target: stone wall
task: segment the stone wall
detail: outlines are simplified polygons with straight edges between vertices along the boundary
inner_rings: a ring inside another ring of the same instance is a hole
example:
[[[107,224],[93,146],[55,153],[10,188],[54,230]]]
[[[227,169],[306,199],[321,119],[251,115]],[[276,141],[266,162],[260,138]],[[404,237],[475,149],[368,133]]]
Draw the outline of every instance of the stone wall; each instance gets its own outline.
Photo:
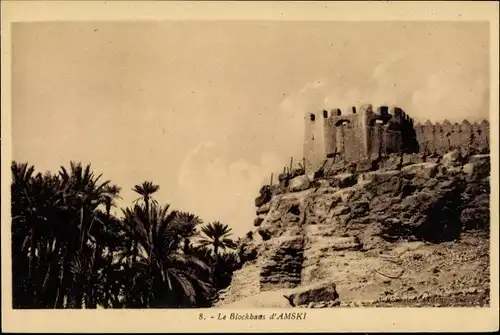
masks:
[[[416,152],[418,147],[412,119],[399,107],[380,106],[374,111],[372,105],[367,104],[357,107],[353,106],[349,108],[349,113],[344,113],[341,109],[336,108],[329,111],[324,110],[320,113],[311,113],[306,119],[304,150],[304,155],[306,162],[306,172],[314,172],[328,158],[337,159],[350,162],[354,162],[375,156],[401,152]]]
[[[360,157],[364,156],[366,151],[365,134],[366,128],[364,124],[364,113],[357,114],[355,108],[353,106],[350,114],[341,113],[343,112],[339,109],[335,109],[330,112],[324,111],[323,115],[324,119],[325,148],[327,149],[324,154],[324,158],[337,154],[346,160],[356,160]]]
[[[427,120],[424,124],[415,124],[415,131],[418,144],[418,151],[422,153],[440,154],[453,149],[459,149],[464,150],[474,149],[481,153],[489,152],[489,123],[486,119],[479,123],[471,123],[465,120],[460,124],[456,123],[452,124],[446,120],[442,124],[438,123],[434,124]]]
[[[324,129],[324,125],[322,117],[319,113],[310,113],[305,116],[305,137],[303,147],[304,158],[306,166],[309,171],[313,171],[317,169],[322,163],[324,159],[325,155],[325,142],[323,133]]]
[[[433,124],[429,120],[423,124],[417,124],[399,107],[380,106],[375,111],[370,104],[357,107],[353,106],[349,108],[349,113],[344,113],[341,109],[336,108],[329,111],[325,110],[319,113],[312,113],[306,116],[305,139],[303,148],[306,167],[306,173],[317,171],[327,159],[340,160],[348,162],[355,162],[367,159],[401,152],[410,153],[442,154],[448,151],[455,149],[485,153],[489,153],[489,123],[486,119],[479,123],[471,123],[465,119],[461,124],[447,121]]]

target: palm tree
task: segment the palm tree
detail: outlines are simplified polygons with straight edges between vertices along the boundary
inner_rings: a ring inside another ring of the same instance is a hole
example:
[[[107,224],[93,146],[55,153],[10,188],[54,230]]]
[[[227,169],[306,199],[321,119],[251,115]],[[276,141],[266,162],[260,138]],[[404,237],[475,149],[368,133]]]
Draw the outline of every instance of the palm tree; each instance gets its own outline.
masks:
[[[34,166],[30,166],[26,163],[21,163],[13,162],[11,166],[12,174],[11,197],[12,195],[12,239],[13,275],[21,282],[24,287],[27,294],[21,299],[26,303],[30,303],[34,306],[38,306],[37,288],[36,277],[39,252],[37,249],[38,236],[40,236],[41,226],[45,219],[41,210],[44,206],[36,200],[43,200],[42,197],[33,195],[35,191],[33,172],[34,174]],[[28,259],[28,264],[23,264],[26,258]],[[27,269],[22,268],[27,265]]]
[[[240,265],[239,256],[234,252],[233,251],[222,254],[219,260],[220,263],[216,274],[218,279],[217,281],[219,288],[224,288],[228,286],[231,282],[232,274],[233,272],[241,267]]]
[[[236,248],[235,242],[229,237],[232,235],[231,230],[228,225],[223,224],[218,221],[214,221],[205,226],[201,228],[202,236],[199,242],[200,246],[208,247],[213,250],[215,261],[215,268],[214,273],[217,273],[219,265],[220,254],[219,251],[221,250],[232,249]],[[216,286],[216,276],[213,277],[215,286]]]
[[[110,211],[112,207],[116,206],[116,205],[114,201],[116,199],[122,199],[119,195],[121,189],[119,186],[115,185],[109,185],[108,183],[104,189],[104,200],[107,218],[108,217],[109,219],[110,215]]]
[[[69,271],[61,271],[60,288],[63,292],[59,299],[64,299],[65,292],[72,307],[81,308],[84,302],[86,308],[96,308],[95,293],[98,284],[95,277],[87,274],[93,268],[97,257],[98,235],[102,228],[96,213],[99,206],[104,204],[105,191],[109,181],[99,183],[100,175],[96,176],[91,170],[90,164],[83,167],[81,163],[70,162],[70,171],[63,167],[60,168],[59,176],[62,182],[62,204],[66,211],[70,226],[69,236],[66,237],[62,262]],[[86,280],[85,285],[79,280]]]
[[[133,189],[132,190],[140,195],[140,197],[133,202],[135,203],[140,200],[144,202],[147,213],[149,209],[150,202],[157,204],[156,200],[152,198],[152,194],[156,193],[159,190],[160,186],[152,183],[154,182],[150,181],[145,181],[140,185],[135,185]]]
[[[182,240],[183,244],[183,249],[188,253],[190,249],[191,243],[191,238],[197,234],[197,227],[203,224],[203,221],[196,215],[191,213],[180,211],[176,211],[176,214],[172,222],[171,229],[172,233],[176,235],[178,239]]]
[[[149,214],[150,202],[151,202],[155,205],[159,203],[153,198],[152,199],[152,194],[156,193],[159,190],[160,186],[152,183],[154,182],[150,181],[145,181],[140,185],[135,185],[133,189],[132,190],[140,195],[140,197],[135,200],[134,203],[136,203],[141,200],[143,201],[145,208],[145,212]],[[134,243],[131,248],[137,249],[137,245]]]
[[[61,167],[57,174],[35,174],[35,168],[26,163],[12,162],[12,250],[13,308],[96,308],[98,304],[106,308],[137,307],[207,306],[213,294],[214,269],[206,264],[218,264],[225,284],[234,269],[234,257],[229,253],[220,255],[220,251],[233,248],[229,228],[219,223],[214,223],[205,228],[205,237],[213,242],[203,245],[193,246],[189,241],[198,234],[197,228],[204,222],[197,216],[187,212],[171,210],[169,206],[159,206],[152,196],[160,187],[149,181],[133,187],[141,196],[133,207],[123,209],[123,218],[116,217],[111,212],[115,199],[119,198],[120,187],[100,181],[101,175],[94,174],[90,165],[71,162],[69,168]]]
[[[177,305],[195,305],[205,297],[210,296],[211,287],[203,278],[209,278],[210,268],[195,256],[182,253],[179,248],[182,237],[187,236],[179,233],[178,212],[173,211],[169,212],[169,205],[159,206],[153,203],[148,213],[143,207],[136,205],[132,208],[128,208],[124,210],[123,230],[127,240],[136,242],[137,248],[133,250],[126,246],[120,251],[121,260],[130,259],[130,252],[137,261],[129,265],[131,279],[129,297],[129,306],[163,307]]]
[[[236,246],[235,242],[229,237],[232,235],[231,229],[232,230],[229,226],[218,221],[214,221],[205,226],[201,228],[202,236],[199,242],[201,246],[206,246],[211,247],[215,255],[219,255],[219,250],[234,249]]]

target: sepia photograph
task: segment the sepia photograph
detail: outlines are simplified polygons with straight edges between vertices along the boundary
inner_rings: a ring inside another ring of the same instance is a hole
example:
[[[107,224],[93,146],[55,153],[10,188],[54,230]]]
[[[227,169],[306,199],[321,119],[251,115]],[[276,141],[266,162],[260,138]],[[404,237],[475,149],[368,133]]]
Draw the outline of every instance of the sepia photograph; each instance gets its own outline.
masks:
[[[494,164],[498,164],[498,85],[491,63],[498,64],[498,55],[492,52],[492,23],[487,20],[445,20],[239,19],[230,16],[223,19],[35,20],[9,23],[9,117],[2,101],[2,297],[8,289],[10,310],[153,310],[194,312],[182,322],[305,320],[319,309],[333,312],[407,308],[445,310],[452,308],[486,311],[498,306],[498,279],[491,277],[498,269],[498,217],[492,194],[498,192]],[[488,321],[498,328],[498,317]]]

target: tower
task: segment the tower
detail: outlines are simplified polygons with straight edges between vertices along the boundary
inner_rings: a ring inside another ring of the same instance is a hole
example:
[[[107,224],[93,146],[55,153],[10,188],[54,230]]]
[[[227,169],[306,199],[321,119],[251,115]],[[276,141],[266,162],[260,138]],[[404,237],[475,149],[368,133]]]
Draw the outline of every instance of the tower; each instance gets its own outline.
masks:
[[[306,172],[316,171],[324,161],[325,157],[324,127],[323,114],[315,112],[305,114],[305,138],[303,148],[303,155],[305,160]]]
[[[369,104],[364,104],[358,107],[352,106],[345,112],[338,108],[307,114],[306,119],[304,149],[304,155],[308,172],[313,171],[323,164],[324,160],[330,158],[336,161],[341,160],[348,162],[354,162],[373,157],[377,157],[382,154],[389,154],[403,151],[407,152],[416,150],[416,140],[413,128],[413,120],[399,107],[380,106],[374,111],[373,106]]]

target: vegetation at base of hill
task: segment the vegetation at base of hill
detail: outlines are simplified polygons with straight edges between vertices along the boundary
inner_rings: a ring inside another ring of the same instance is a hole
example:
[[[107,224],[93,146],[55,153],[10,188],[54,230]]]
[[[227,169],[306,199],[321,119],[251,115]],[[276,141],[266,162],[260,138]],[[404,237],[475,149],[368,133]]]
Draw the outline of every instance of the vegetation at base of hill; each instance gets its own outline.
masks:
[[[231,238],[231,229],[225,224],[214,222],[204,225],[201,219],[194,214],[171,209],[170,204],[161,205],[153,197],[160,187],[149,180],[133,187],[138,196],[131,206],[121,209],[121,218],[110,213],[120,195],[121,188],[95,174],[89,165],[71,162],[69,168],[61,167],[57,173],[35,173],[35,168],[27,163],[12,162],[11,202],[12,206],[12,266],[13,308],[59,309],[64,308],[135,308],[206,307],[211,305],[217,291],[229,285],[233,271],[239,267],[239,260],[234,251],[235,243]]]

